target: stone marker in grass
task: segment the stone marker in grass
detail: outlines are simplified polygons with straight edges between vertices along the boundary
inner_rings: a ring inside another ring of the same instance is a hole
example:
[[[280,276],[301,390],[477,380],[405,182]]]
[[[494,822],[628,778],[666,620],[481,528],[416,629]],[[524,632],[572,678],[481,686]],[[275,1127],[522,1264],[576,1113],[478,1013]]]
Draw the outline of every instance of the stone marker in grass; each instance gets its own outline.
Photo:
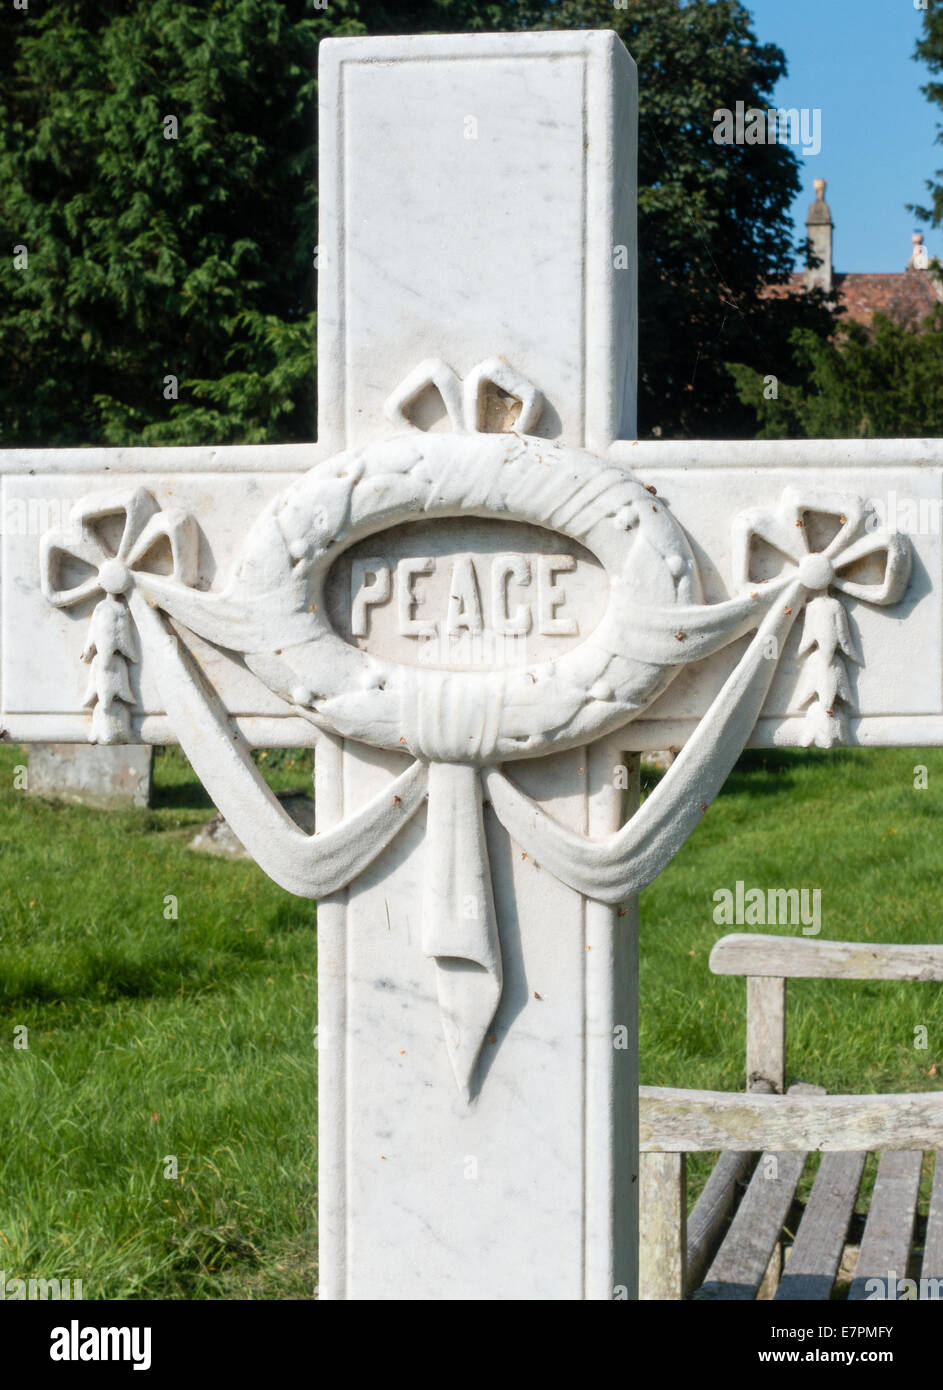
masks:
[[[607,1299],[636,1294],[636,895],[700,822],[744,745],[943,742],[939,528],[906,537],[885,526],[888,494],[938,504],[943,466],[941,443],[637,443],[635,439],[635,69],[610,32],[326,40],[320,57],[319,442],[301,446],[5,452],[6,489],[29,500],[52,488],[75,497],[71,523],[36,540],[4,535],[3,726],[11,739],[179,742],[238,838],[287,891],[319,899],[320,1296],[415,1299]],[[299,829],[257,775],[249,748],[316,745],[317,834]],[[682,752],[638,810],[637,755],[673,746]]]
[[[33,795],[106,810],[149,806],[152,780],[152,749],[144,745],[107,745],[64,743],[34,744],[29,751],[28,790]]]

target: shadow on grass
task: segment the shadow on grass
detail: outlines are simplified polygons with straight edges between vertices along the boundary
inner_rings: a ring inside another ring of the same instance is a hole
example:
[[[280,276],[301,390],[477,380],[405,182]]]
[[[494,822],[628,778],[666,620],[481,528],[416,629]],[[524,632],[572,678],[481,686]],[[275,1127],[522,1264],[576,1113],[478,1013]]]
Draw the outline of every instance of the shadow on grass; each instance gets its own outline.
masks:
[[[183,782],[177,783],[153,784],[150,809],[157,810],[205,809],[213,815],[217,809],[200,783]],[[310,786],[303,783],[277,789],[276,795],[281,799],[307,797],[311,796]]]
[[[822,769],[833,766],[838,762],[853,762],[855,749],[822,750],[821,749],[750,749],[743,752],[717,795],[722,796],[747,792],[754,796],[775,796],[794,785],[793,773],[805,768]],[[643,767],[641,775],[642,794],[649,795],[663,778],[665,772],[649,767]]]
[[[310,929],[316,921],[317,909],[315,901],[311,899],[287,896],[278,902],[270,918],[272,931],[290,931]]]
[[[169,783],[160,784],[155,781],[151,795],[151,810],[205,809],[212,815],[215,811],[215,806],[201,784],[193,782]]]
[[[114,962],[107,964],[89,963],[68,982],[37,971],[22,971],[17,978],[0,981],[0,1014],[31,1005],[83,1004],[103,1005],[126,999],[145,1000],[178,997],[192,984],[195,992],[204,993],[243,973],[237,962],[228,970],[216,970],[212,976],[208,976],[203,962],[180,966],[172,972],[164,965],[137,965],[127,962]]]
[[[234,982],[246,979],[253,966],[262,971],[273,969],[274,963],[263,938],[234,936],[222,950],[206,946],[189,953],[182,952],[139,960],[92,950],[80,960],[49,966],[24,963],[0,973],[0,1016],[24,1007],[63,1004],[107,1004],[127,1000],[164,1000],[185,995],[193,999],[228,987]],[[272,922],[272,933],[313,928],[316,919],[312,903],[300,902],[300,912],[280,911]]]

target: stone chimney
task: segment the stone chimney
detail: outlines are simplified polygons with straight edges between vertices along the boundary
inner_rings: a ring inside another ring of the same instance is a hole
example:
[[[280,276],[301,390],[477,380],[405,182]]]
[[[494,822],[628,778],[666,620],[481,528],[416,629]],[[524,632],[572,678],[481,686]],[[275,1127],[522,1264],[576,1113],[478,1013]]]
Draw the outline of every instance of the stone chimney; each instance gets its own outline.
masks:
[[[906,268],[921,271],[927,270],[929,266],[929,254],[923,243],[923,232],[912,233],[912,253]]]
[[[819,288],[830,294],[833,288],[832,249],[833,224],[829,207],[825,200],[826,180],[819,177],[813,181],[815,199],[810,205],[806,221],[807,235],[813,255],[822,263],[815,267],[808,266],[803,277],[805,289]]]

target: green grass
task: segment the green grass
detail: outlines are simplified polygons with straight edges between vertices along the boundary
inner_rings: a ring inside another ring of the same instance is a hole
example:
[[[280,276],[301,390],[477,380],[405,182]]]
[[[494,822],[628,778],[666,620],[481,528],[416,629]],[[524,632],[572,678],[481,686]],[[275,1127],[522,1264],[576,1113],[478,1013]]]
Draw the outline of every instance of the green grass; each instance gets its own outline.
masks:
[[[20,748],[0,748],[0,1267],[11,1277],[80,1277],[89,1298],[310,1298],[315,1281],[315,915],[311,904],[289,898],[252,865],[193,856],[186,844],[211,807],[179,752],[157,758],[155,807],[148,811],[105,813],[48,804],[14,789],[14,767],[26,760]],[[749,886],[821,888],[824,939],[931,942],[943,939],[938,880],[943,862],[943,752],[748,753],[690,842],[643,897],[641,937],[641,1069],[646,1084],[740,1090],[744,1087],[745,985],[708,974],[708,952],[727,928],[714,923],[714,891],[742,880]],[[936,985],[804,982],[789,985],[788,1075],[843,1092],[937,1089],[943,1082],[943,991]],[[274,753],[259,759],[277,790],[302,789],[311,771],[305,760]],[[700,1159],[691,1165],[693,1197],[710,1164]],[[929,769],[929,791],[914,790],[916,764]],[[18,1025],[29,1028],[27,1051],[12,1046]],[[918,1024],[928,1029],[929,1050],[913,1047]],[[177,920],[164,917],[167,894],[177,898]],[[178,1159],[177,1179],[163,1176],[169,1154]]]
[[[0,1266],[11,1277],[81,1277],[86,1298],[310,1298],[314,1284],[315,1088],[313,1039],[316,968],[315,914],[311,903],[289,898],[252,865],[191,854],[186,843],[212,809],[179,753],[158,757],[156,805],[151,811],[108,813],[50,805],[13,790],[13,766],[24,761],[21,749],[0,752]],[[277,789],[305,786],[305,769],[283,758],[270,779]],[[14,1027],[27,1025],[29,1050],[13,1050]],[[165,918],[165,895],[177,898],[177,920]],[[165,1159],[177,1157],[177,1180],[165,1176]]]

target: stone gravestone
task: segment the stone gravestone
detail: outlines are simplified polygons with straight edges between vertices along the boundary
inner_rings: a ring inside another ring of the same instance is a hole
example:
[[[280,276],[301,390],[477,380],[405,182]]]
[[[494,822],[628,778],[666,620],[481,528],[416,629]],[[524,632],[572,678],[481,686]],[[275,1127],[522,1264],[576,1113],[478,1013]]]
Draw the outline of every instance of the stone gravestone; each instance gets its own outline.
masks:
[[[636,1294],[637,1098],[634,899],[699,823],[744,744],[939,743],[943,734],[938,529],[907,538],[882,525],[881,498],[941,499],[940,444],[640,444],[635,443],[634,64],[612,33],[330,40],[321,47],[320,440],[312,446],[48,451],[0,455],[7,490],[26,498],[71,488],[72,521],[35,542],[4,536],[3,729],[13,740],[95,738],[116,719],[143,743],[179,741],[237,837],[286,890],[319,900],[320,1295],[327,1298],[602,1299]],[[250,747],[316,745],[317,834],[297,827],[255,772]],[[657,789],[638,810],[637,753],[684,745]],[[82,653],[91,654],[92,710],[86,710]],[[42,629],[41,650],[22,639]]]
[[[29,752],[28,791],[33,795],[76,803],[99,809],[118,809],[124,807],[148,807],[150,800],[152,777],[152,749],[144,745],[51,743],[33,745]]]

